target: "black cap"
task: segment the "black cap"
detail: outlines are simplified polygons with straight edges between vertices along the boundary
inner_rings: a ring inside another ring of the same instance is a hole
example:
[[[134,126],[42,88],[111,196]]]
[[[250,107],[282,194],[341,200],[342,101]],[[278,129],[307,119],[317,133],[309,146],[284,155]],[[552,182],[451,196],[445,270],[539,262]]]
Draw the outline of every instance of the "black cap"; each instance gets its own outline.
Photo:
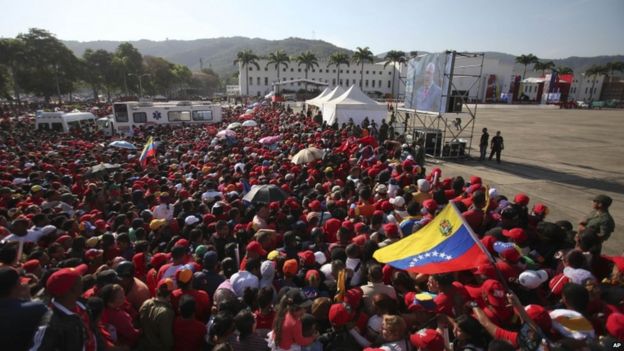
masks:
[[[611,205],[612,201],[612,200],[609,196],[602,194],[598,195],[593,199],[594,202],[598,202],[599,203],[604,207],[608,207]]]
[[[297,306],[300,308],[306,308],[312,305],[312,301],[309,299],[307,299],[300,289],[290,289],[286,294],[286,295],[290,300],[291,298],[292,304]]]
[[[116,271],[111,269],[106,269],[96,274],[96,284],[98,287],[102,287],[109,284],[114,284],[119,282],[119,277]]]
[[[128,261],[122,261],[115,269],[119,277],[125,278],[129,278],[134,277],[135,269],[135,268],[132,262]]]

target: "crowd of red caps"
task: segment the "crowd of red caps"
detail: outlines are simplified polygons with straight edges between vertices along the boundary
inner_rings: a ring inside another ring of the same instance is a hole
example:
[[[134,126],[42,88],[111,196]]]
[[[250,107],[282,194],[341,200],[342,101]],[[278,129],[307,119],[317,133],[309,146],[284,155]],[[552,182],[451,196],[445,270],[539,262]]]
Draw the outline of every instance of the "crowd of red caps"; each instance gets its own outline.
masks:
[[[0,342],[3,350],[41,349],[86,350],[127,349],[161,350],[319,350],[326,349],[409,350],[608,349],[624,341],[624,257],[607,257],[600,252],[613,230],[609,197],[599,194],[593,201],[593,212],[579,224],[547,221],[548,207],[521,193],[509,198],[486,186],[479,177],[446,177],[438,167],[428,171],[418,159],[419,146],[388,139],[386,134],[368,125],[319,126],[310,116],[280,107],[256,104],[251,115],[238,108],[224,108],[224,125],[253,117],[258,127],[239,127],[227,138],[216,137],[219,126],[164,126],[137,129],[129,141],[141,146],[152,135],[157,142],[158,154],[143,167],[136,152],[105,147],[112,140],[97,132],[76,130],[63,134],[35,131],[30,121],[4,118],[0,131]],[[481,261],[476,269],[428,276],[377,263],[372,257],[375,250],[416,234],[449,202],[453,202],[497,262]],[[282,190],[265,202],[242,198],[256,185],[273,185]],[[309,146],[324,150],[323,158],[302,165],[291,162],[292,155]],[[94,171],[92,167],[104,162],[113,165],[110,169]]]

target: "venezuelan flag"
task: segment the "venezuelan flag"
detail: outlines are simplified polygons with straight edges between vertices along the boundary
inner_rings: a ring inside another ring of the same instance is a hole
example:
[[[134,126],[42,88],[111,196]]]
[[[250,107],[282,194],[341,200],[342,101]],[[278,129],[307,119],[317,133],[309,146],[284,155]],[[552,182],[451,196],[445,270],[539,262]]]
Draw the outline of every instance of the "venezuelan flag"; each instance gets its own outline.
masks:
[[[386,263],[395,268],[419,273],[432,274],[464,270],[476,267],[486,256],[477,242],[476,237],[453,204],[448,204],[432,221],[422,228],[397,242],[376,251],[373,256],[378,262]]]
[[[156,154],[156,146],[153,140],[153,137],[150,136],[140,156],[139,161],[144,168],[147,164],[149,156],[150,157],[154,157]]]

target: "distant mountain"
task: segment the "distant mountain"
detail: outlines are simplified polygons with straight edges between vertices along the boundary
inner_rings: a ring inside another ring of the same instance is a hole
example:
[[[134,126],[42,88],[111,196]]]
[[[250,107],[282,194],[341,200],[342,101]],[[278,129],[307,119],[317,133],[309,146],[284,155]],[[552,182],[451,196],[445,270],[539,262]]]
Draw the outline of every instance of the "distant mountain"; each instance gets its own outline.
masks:
[[[257,55],[265,56],[279,49],[283,49],[290,55],[296,55],[304,51],[308,50],[314,53],[321,59],[328,58],[331,53],[338,51],[352,54],[350,50],[340,48],[330,43],[320,40],[312,40],[296,38],[289,38],[281,40],[268,40],[257,38],[234,37],[226,38],[200,39],[187,41],[179,40],[153,41],[148,40],[130,41],[142,54],[162,57],[172,62],[186,65],[193,70],[200,70],[200,57],[204,63],[204,67],[209,67],[222,76],[231,74],[237,71],[237,67],[233,63],[238,52],[244,49],[252,49]],[[113,52],[121,42],[117,41],[95,41],[89,42],[63,41],[76,55],[81,56],[87,48],[95,49],[102,49]]]
[[[204,63],[204,67],[211,67],[214,71],[223,76],[228,76],[237,71],[237,67],[232,65],[237,53],[244,49],[252,49],[257,55],[265,56],[278,49],[282,49],[291,55],[296,55],[304,51],[309,50],[317,55],[320,59],[327,59],[331,53],[338,51],[352,54],[351,50],[338,47],[330,43],[320,40],[311,40],[291,37],[281,40],[269,40],[258,38],[236,37],[211,38],[210,39],[154,41],[148,40],[130,41],[142,54],[162,57],[172,62],[186,65],[193,70],[200,70],[200,57]],[[583,72],[593,65],[600,65],[614,61],[624,61],[624,55],[615,55],[613,56],[579,57],[570,57],[562,59],[551,59],[558,66],[566,66],[572,68],[576,74]],[[93,41],[89,42],[63,41],[77,55],[81,56],[86,49],[103,49],[109,51],[114,51],[121,41]],[[505,63],[513,64],[516,56],[498,52],[486,52],[486,57],[497,59]],[[376,56],[383,59],[384,53]]]

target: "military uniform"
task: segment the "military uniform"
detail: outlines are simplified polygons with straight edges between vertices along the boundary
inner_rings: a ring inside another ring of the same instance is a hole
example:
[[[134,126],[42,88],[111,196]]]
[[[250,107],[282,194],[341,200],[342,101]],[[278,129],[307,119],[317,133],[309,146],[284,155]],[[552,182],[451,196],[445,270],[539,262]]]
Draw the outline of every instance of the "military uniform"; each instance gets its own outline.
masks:
[[[585,228],[590,229],[595,232],[598,237],[603,241],[606,241],[614,230],[615,224],[613,219],[608,211],[603,212],[595,211],[590,214],[585,221]]]

